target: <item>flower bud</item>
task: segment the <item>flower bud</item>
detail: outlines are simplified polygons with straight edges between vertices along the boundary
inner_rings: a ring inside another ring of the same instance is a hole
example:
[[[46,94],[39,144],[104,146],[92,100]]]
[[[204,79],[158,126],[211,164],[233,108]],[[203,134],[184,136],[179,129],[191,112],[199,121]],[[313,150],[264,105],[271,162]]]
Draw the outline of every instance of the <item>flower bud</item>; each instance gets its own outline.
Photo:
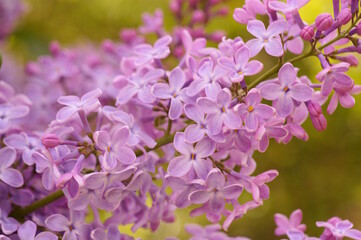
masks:
[[[317,16],[315,23],[318,30],[323,31],[327,30],[328,29],[332,26],[334,21],[331,15],[327,13],[324,13]]]
[[[46,134],[48,135],[44,135],[41,139],[42,144],[46,147],[49,148],[53,148],[59,145],[60,141],[60,139],[54,134]]]
[[[225,32],[221,31],[216,31],[212,33],[209,37],[209,39],[215,42],[220,42],[225,35]]]
[[[361,21],[356,27],[356,34],[360,36],[361,36]]]
[[[316,116],[314,116],[310,115],[310,116],[312,123],[316,130],[321,131],[325,130],[327,127],[327,121],[324,116],[324,115],[320,114],[322,115]]]
[[[348,23],[351,20],[352,16],[351,10],[348,8],[344,8],[339,14],[336,19],[337,21],[340,25],[344,25]]]
[[[52,42],[51,42],[49,47],[49,51],[55,56],[59,54],[61,50],[60,44],[58,42],[54,41]]]
[[[205,18],[205,15],[203,11],[201,10],[197,10],[193,12],[192,21],[196,23],[202,22]]]
[[[322,114],[322,109],[320,105],[321,104],[319,104],[315,102],[310,101],[306,102],[306,105],[308,110],[310,114],[310,115],[314,116],[318,116]]]
[[[341,61],[346,62],[350,64],[350,66],[358,66],[359,62],[357,57],[353,55],[348,55],[346,56],[336,56],[336,59]]]
[[[311,26],[306,26],[301,30],[300,35],[302,38],[303,39],[306,41],[310,41],[314,36],[314,28]]]

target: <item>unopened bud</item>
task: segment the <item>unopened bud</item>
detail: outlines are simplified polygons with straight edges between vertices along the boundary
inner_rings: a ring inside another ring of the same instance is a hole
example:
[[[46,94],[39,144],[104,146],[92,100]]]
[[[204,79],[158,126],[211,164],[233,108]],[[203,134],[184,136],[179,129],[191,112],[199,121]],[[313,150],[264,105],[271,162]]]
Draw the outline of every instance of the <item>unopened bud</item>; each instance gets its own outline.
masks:
[[[205,18],[205,15],[203,11],[201,10],[197,10],[193,12],[192,21],[196,23],[202,22]]]
[[[54,134],[46,134],[48,135],[44,135],[41,139],[42,144],[46,147],[49,148],[53,148],[59,145],[60,141],[60,139]]]
[[[308,101],[306,104],[308,110],[310,114],[310,115],[314,116],[318,116],[322,114],[322,109],[320,105],[321,104],[315,103],[317,102]]]
[[[316,116],[318,117],[314,116],[310,115],[310,116],[312,123],[316,130],[320,131],[324,131],[327,127],[327,121],[324,116],[324,115],[320,114],[322,115]]]
[[[340,25],[344,25],[348,23],[351,20],[352,16],[351,10],[348,8],[344,8],[339,14],[336,19],[337,21]]]
[[[318,30],[323,31],[327,30],[328,29],[332,26],[334,21],[331,15],[327,13],[324,13],[317,16],[315,23]]]
[[[301,30],[300,35],[302,38],[303,39],[306,41],[310,41],[314,36],[314,28],[311,26],[306,26]]]

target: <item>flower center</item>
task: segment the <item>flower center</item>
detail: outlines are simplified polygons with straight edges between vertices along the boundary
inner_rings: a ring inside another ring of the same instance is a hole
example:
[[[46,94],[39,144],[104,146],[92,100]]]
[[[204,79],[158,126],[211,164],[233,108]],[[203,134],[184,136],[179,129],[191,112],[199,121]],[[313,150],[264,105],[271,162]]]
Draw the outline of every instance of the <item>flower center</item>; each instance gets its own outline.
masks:
[[[254,107],[253,106],[249,106],[248,109],[249,113],[250,112],[254,111]]]
[[[191,156],[191,160],[195,160],[196,156],[196,154],[192,153]]]
[[[290,91],[288,90],[290,89],[286,86],[287,87],[284,87],[283,91],[286,92]]]
[[[223,106],[221,110],[224,114],[226,111],[225,106],[224,108]]]
[[[110,152],[111,150],[110,146],[107,146],[107,151]]]

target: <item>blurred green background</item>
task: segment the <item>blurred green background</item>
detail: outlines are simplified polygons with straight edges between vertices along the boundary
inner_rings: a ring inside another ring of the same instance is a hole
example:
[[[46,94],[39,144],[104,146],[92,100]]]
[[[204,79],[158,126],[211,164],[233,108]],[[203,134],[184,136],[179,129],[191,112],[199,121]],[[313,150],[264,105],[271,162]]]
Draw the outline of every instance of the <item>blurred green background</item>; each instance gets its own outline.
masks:
[[[274,228],[273,215],[278,212],[288,215],[295,209],[302,208],[304,215],[304,222],[308,227],[308,233],[312,235],[318,235],[323,231],[315,226],[315,220],[325,220],[336,215],[342,218],[347,218],[361,230],[361,97],[356,95],[356,106],[352,109],[344,109],[338,108],[334,116],[326,116],[329,125],[325,132],[316,132],[308,119],[305,125],[310,137],[309,141],[305,142],[294,139],[289,145],[280,145],[273,142],[265,154],[255,154],[255,158],[258,164],[257,173],[271,169],[277,169],[280,174],[278,178],[270,184],[271,195],[270,199],[264,202],[264,206],[249,212],[242,219],[235,221],[229,230],[230,236],[246,236],[252,239],[277,239],[273,234]],[[37,56],[48,53],[48,44],[53,40],[59,41],[62,45],[70,46],[87,42],[101,43],[104,39],[118,39],[119,29],[126,27],[137,27],[141,22],[141,13],[147,11],[153,12],[157,8],[162,8],[165,14],[165,28],[169,29],[175,24],[167,7],[168,0],[27,0],[27,13],[21,20],[16,31],[9,37],[8,48],[16,54],[18,59],[23,62],[36,59]],[[154,233],[143,230],[132,235],[146,239],[163,239],[167,236],[176,236],[182,239],[186,239],[188,235],[184,233],[183,226],[187,223],[207,223],[204,217],[190,218],[188,209],[177,211],[178,220],[172,224],[162,224],[158,232]],[[221,29],[227,32],[229,37],[242,36],[250,37],[246,34],[245,27],[232,20],[232,9],[243,6],[243,1],[235,0],[230,0],[225,2],[230,8],[230,13],[227,18],[214,20],[207,29]],[[307,22],[312,22],[317,14],[325,11],[332,12],[332,0],[313,0],[301,11],[301,15]],[[301,74],[307,74],[312,80],[320,69],[319,63],[312,57],[298,64]],[[361,68],[355,68],[350,71],[356,83],[361,83]],[[275,64],[275,59],[271,58],[265,64],[266,68]],[[123,231],[129,231],[127,227]]]

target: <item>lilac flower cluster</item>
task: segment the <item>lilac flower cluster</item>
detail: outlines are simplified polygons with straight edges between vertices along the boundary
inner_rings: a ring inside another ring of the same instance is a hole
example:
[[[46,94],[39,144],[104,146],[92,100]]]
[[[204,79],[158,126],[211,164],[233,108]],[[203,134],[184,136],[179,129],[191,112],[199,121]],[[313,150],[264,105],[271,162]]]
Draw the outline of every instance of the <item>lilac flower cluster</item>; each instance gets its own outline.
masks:
[[[203,27],[213,17],[225,14],[225,10],[217,5],[221,1],[207,0],[205,8],[199,0],[181,1],[175,0],[170,2],[179,24],[171,33],[164,30],[162,11],[143,15],[143,25],[137,29],[126,29],[121,32],[121,43],[105,40],[100,49],[91,46],[65,50],[56,43],[51,43],[49,56],[44,56],[26,65],[27,81],[22,94],[16,94],[14,88],[6,82],[0,82],[0,129],[1,133],[0,176],[1,199],[0,210],[1,239],[129,239],[133,238],[119,232],[117,226],[131,224],[133,232],[140,228],[157,229],[161,222],[174,222],[174,209],[197,205],[190,213],[192,217],[204,214],[210,222],[217,223],[224,217],[223,229],[227,230],[233,221],[242,217],[247,211],[261,206],[271,193],[268,184],[279,175],[275,169],[255,175],[256,163],[253,152],[266,152],[270,139],[286,144],[294,137],[307,141],[308,136],[302,125],[309,116],[316,130],[325,130],[327,123],[321,107],[331,98],[326,111],[332,115],[338,104],[349,109],[356,103],[352,95],[361,93],[361,88],[346,73],[350,67],[358,65],[356,54],[361,52],[359,1],[333,1],[335,9],[333,17],[326,13],[319,15],[312,24],[305,23],[297,11],[309,1],[301,0],[276,1],[246,0],[245,6],[234,11],[235,20],[246,25],[253,38],[245,43],[241,37],[219,39],[219,32],[206,34]],[[317,225],[327,228],[320,239],[340,239],[345,236],[360,239],[359,231],[353,230],[350,222],[334,218],[326,223],[321,222]],[[277,235],[285,234],[291,239],[304,239],[304,225],[300,225],[300,212],[295,212],[289,221],[283,216],[276,215]],[[213,225],[204,229],[198,226],[188,226],[187,231],[194,235],[192,239],[233,239],[220,232],[220,225]],[[318,57],[322,68],[316,78],[311,80],[306,76],[299,76],[297,62],[308,57]],[[278,59],[278,64],[265,72],[263,62],[256,58],[263,49],[269,55]],[[191,10],[193,19],[185,26],[184,8]],[[268,25],[254,18],[258,14],[269,16]],[[220,40],[218,47],[207,47],[207,40]],[[158,36],[154,44],[147,41],[148,34]],[[247,194],[250,200],[241,202],[239,197]],[[285,56],[288,52],[298,55],[290,59]],[[107,217],[102,215],[103,210],[112,214]],[[91,222],[85,220],[91,213],[93,217]]]
[[[275,231],[275,235],[279,236],[286,235],[291,240],[333,240],[342,239],[346,237],[350,239],[361,239],[361,231],[357,230],[353,228],[353,224],[348,220],[343,220],[337,217],[330,218],[327,222],[321,221],[316,222],[317,227],[326,228],[323,232],[320,237],[310,237],[305,234],[306,226],[305,224],[301,224],[302,220],[302,212],[299,208],[291,214],[289,218],[282,214],[275,214],[274,219],[277,226]]]

